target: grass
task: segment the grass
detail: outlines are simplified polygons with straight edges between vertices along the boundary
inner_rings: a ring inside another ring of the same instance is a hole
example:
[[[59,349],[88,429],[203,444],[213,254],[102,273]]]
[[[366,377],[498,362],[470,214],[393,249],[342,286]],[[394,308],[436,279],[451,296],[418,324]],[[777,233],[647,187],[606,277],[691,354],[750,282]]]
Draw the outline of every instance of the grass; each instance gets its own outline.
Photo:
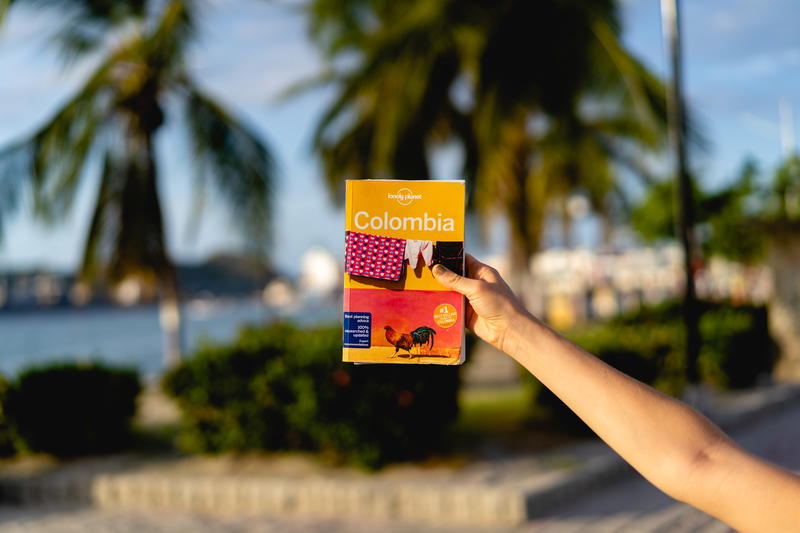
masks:
[[[508,387],[477,389],[463,389],[460,393],[459,402],[460,410],[459,417],[451,432],[451,448],[457,453],[476,458],[509,454],[541,452],[579,440],[575,435],[567,432],[544,420],[535,409],[532,394],[532,388],[521,384]]]
[[[496,432],[513,431],[525,423],[532,416],[532,400],[529,390],[521,384],[511,387],[483,389],[461,389],[459,397],[460,416],[456,426],[461,430],[468,432]]]
[[[157,383],[151,383],[144,388],[137,400],[138,404],[137,414],[133,422],[134,440],[133,447],[135,451],[143,453],[167,453],[175,451],[175,443],[177,439],[180,427],[180,414],[175,402],[164,394]]]

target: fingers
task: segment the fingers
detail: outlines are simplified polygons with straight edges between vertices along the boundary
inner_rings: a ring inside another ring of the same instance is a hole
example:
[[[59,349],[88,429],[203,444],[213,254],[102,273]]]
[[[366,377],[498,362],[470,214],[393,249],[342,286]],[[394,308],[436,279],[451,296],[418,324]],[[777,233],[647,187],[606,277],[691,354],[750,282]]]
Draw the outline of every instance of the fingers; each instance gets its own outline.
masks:
[[[467,253],[465,256],[465,260],[466,272],[473,277],[476,277],[478,271],[485,264],[477,260],[473,255]]]
[[[466,271],[471,278],[478,279],[483,279],[491,281],[497,281],[502,279],[494,268],[478,260],[470,254],[465,254],[466,262]]]
[[[461,293],[467,295],[477,289],[480,281],[461,276],[440,264],[435,264],[431,270],[434,276],[441,284],[450,289]]]
[[[467,328],[474,333],[475,325],[478,319],[478,315],[477,314],[472,307],[471,303],[467,300],[466,305],[465,319]]]

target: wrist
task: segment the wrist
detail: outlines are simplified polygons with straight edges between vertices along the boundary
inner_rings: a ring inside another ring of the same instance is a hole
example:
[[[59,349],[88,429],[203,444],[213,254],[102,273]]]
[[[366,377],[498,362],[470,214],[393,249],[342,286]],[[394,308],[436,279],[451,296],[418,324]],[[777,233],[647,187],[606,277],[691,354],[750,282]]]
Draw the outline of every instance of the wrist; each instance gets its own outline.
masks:
[[[540,325],[538,320],[524,308],[514,308],[509,314],[509,319],[502,343],[501,350],[512,357],[518,359],[519,355],[525,351],[525,344],[531,340],[531,336],[537,334],[533,329]]]

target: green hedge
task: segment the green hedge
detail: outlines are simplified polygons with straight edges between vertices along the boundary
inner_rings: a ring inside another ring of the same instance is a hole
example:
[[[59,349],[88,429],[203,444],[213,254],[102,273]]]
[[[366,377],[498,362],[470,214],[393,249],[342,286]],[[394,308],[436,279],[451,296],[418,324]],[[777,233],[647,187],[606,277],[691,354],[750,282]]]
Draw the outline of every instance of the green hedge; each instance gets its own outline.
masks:
[[[9,387],[8,383],[4,377],[0,374],[0,457],[8,457],[14,455],[16,449],[14,436],[10,421],[8,418],[6,411],[8,392]]]
[[[686,386],[685,373],[684,332],[681,320],[681,310],[679,302],[668,302],[621,315],[604,323],[587,325],[566,333],[567,337],[588,352],[627,374],[673,396],[680,394]],[[735,306],[719,303],[701,302],[700,328],[703,344],[698,363],[703,381],[719,389],[752,387],[761,376],[769,374],[774,366],[776,351],[768,332],[766,307],[760,306]],[[537,410],[540,415],[568,429],[583,431],[587,428],[554,394],[531,378]]]
[[[762,306],[719,306],[701,316],[700,329],[703,345],[698,362],[704,380],[720,388],[740,389],[754,386],[760,377],[771,374],[778,355],[777,347],[769,333],[767,309]]]
[[[60,457],[107,453],[122,450],[131,444],[131,420],[136,410],[136,397],[140,390],[139,376],[135,371],[110,368],[99,364],[55,364],[48,366],[29,369],[22,372],[9,390],[6,405],[6,412],[22,445],[30,451],[50,453]]]
[[[211,452],[300,449],[327,452],[339,458],[370,467],[376,467],[391,461],[422,458],[438,449],[447,427],[457,416],[458,369],[453,367],[396,365],[354,365],[341,362],[341,327],[304,330],[285,324],[276,324],[263,329],[245,329],[231,346],[207,346],[166,376],[163,383],[166,392],[176,399],[183,413],[183,427],[179,442],[189,452]]]

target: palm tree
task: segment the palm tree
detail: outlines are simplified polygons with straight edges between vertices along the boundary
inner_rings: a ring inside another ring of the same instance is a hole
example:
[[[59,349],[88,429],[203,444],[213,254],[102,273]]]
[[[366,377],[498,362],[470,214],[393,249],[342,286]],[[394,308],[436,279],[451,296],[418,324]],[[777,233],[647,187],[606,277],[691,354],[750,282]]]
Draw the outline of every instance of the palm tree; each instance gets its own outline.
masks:
[[[426,178],[432,148],[456,140],[464,150],[464,173],[470,185],[469,207],[486,219],[499,212],[509,221],[514,286],[524,289],[529,257],[539,248],[546,213],[576,191],[586,195],[596,212],[606,215],[624,200],[615,167],[622,164],[649,181],[641,153],[661,148],[665,135],[665,104],[662,84],[625,50],[620,42],[618,18],[614,1],[552,0],[536,2],[513,0],[491,3],[478,0],[421,0],[401,3],[378,0],[316,0],[309,5],[311,32],[333,65],[319,80],[338,85],[338,94],[319,123],[314,145],[321,155],[331,191],[340,191],[343,177],[392,176]]]
[[[251,240],[260,250],[269,234],[273,165],[270,153],[262,138],[199,88],[185,66],[187,47],[196,35],[197,4],[190,1],[149,2],[142,0],[111,2],[92,0],[36,0],[36,4],[59,9],[64,25],[56,36],[62,52],[70,61],[91,52],[102,53],[102,60],[83,85],[48,121],[30,136],[0,152],[0,166],[6,177],[27,178],[35,214],[47,221],[58,221],[71,207],[76,191],[90,173],[87,168],[92,161],[101,161],[99,187],[78,275],[85,280],[100,280],[113,284],[131,277],[155,289],[159,297],[167,366],[180,359],[181,343],[180,293],[176,270],[166,247],[159,183],[165,177],[158,172],[156,135],[168,117],[167,110],[179,112],[187,126],[187,136],[195,165],[192,175],[198,200],[204,197],[209,186],[236,212],[236,221],[253,236]]]
[[[0,30],[2,29],[2,25],[10,3],[10,0],[0,0]]]
[[[308,5],[311,31],[334,66],[338,57],[356,54],[361,58],[356,68],[341,70],[333,68],[320,76],[318,82],[339,84],[339,93],[317,125],[314,144],[321,156],[325,171],[324,176],[335,199],[341,201],[341,182],[345,177],[394,175],[410,178],[426,178],[429,174],[428,149],[434,144],[445,141],[458,129],[466,139],[469,134],[469,118],[452,101],[449,92],[458,81],[462,70],[460,50],[469,44],[461,39],[475,15],[468,9],[461,11],[459,2],[399,2],[352,0],[316,0]],[[368,32],[374,18],[378,20],[377,29]]]

